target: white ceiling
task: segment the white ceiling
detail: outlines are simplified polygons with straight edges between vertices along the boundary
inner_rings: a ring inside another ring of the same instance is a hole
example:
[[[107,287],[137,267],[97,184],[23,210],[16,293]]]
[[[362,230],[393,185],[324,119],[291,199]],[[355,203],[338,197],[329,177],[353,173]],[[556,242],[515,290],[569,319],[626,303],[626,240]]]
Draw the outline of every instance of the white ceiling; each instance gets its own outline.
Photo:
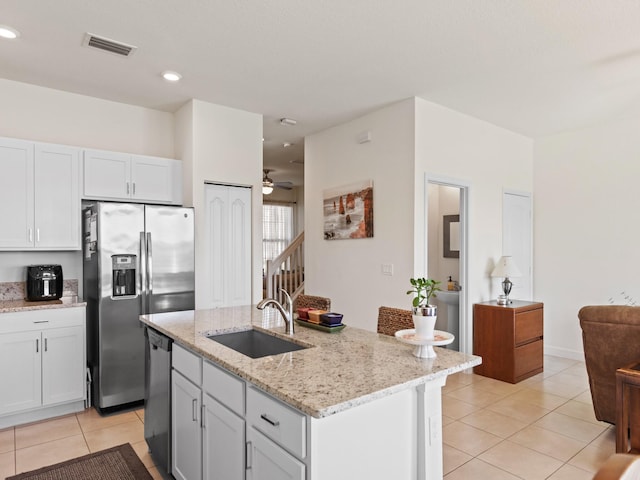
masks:
[[[9,25],[22,33],[17,41],[0,40],[0,77],[172,112],[191,97],[264,115],[265,167],[275,169],[270,175],[274,180],[302,181],[302,167],[288,162],[303,158],[303,137],[407,97],[421,97],[533,138],[596,123],[604,119],[640,110],[640,1],[636,0],[89,0],[1,0],[0,24]],[[125,58],[81,46],[85,31],[139,47],[133,56]],[[179,71],[184,78],[177,84],[169,84],[159,77],[167,69]],[[282,127],[277,119],[288,116],[299,121],[295,127]],[[282,148],[283,141],[294,142],[294,147]]]

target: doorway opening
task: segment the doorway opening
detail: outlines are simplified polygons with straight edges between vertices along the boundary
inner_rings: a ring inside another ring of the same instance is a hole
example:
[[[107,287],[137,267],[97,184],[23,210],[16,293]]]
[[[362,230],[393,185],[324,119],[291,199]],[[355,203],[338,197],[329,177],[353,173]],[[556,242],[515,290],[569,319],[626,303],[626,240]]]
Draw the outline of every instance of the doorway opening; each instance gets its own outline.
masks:
[[[472,344],[472,337],[467,289],[468,267],[468,209],[469,185],[457,180],[427,176],[426,181],[426,263],[427,276],[441,282],[441,291],[436,294],[435,302],[439,308],[436,329],[448,331],[457,338],[448,348],[471,354]]]

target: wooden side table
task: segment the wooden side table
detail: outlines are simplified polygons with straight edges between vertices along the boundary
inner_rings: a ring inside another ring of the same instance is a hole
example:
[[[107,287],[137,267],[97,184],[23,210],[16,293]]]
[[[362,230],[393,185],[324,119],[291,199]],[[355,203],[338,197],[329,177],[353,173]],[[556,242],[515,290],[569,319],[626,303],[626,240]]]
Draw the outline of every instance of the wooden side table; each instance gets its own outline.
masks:
[[[640,454],[640,363],[635,363],[628,366],[616,370],[616,453],[629,453]]]
[[[515,300],[507,305],[497,305],[496,301],[474,304],[474,354],[482,357],[482,364],[474,368],[475,373],[507,382],[516,383],[543,371],[543,303]]]

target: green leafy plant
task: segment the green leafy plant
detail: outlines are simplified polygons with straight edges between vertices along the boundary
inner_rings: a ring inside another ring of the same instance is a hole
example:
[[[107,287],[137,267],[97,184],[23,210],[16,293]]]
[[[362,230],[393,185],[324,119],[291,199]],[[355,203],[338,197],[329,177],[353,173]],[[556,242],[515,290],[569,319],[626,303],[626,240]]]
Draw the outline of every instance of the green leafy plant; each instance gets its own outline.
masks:
[[[437,297],[436,292],[440,290],[439,285],[441,282],[431,279],[419,278],[411,278],[410,281],[412,289],[407,291],[407,294],[414,294],[415,296],[412,303],[414,307],[422,307],[429,306],[432,297]]]

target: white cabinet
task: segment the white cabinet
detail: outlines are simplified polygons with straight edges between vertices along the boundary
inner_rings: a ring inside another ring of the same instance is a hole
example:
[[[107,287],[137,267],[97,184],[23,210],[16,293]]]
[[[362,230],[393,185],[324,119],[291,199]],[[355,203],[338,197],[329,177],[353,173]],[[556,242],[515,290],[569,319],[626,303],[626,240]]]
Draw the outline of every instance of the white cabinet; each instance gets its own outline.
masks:
[[[80,325],[62,328],[54,328],[42,331],[42,405],[50,405],[82,398],[84,394],[84,329]]]
[[[202,413],[201,409],[202,359],[174,342],[172,352],[172,371],[171,375],[172,389],[171,397],[172,401],[171,410],[172,434],[171,442],[172,448],[172,475],[179,480],[202,480]]]
[[[174,344],[173,352],[172,397],[172,418],[173,474],[177,479],[186,480],[212,479],[239,480],[305,479],[307,467],[303,460],[307,457],[307,416],[277,400],[220,367],[183,348],[179,345]]]
[[[0,219],[4,227],[0,231],[0,250],[25,250],[29,249],[52,250],[75,250],[81,247],[80,238],[79,149],[71,147],[38,143],[9,139],[0,139]]]
[[[305,480],[305,465],[295,458],[287,453],[266,437],[253,428],[248,428],[247,434],[248,448],[247,471],[247,480]]]
[[[115,152],[87,150],[84,152],[83,169],[83,182],[82,197],[91,199],[131,201],[145,203],[175,204],[182,205],[182,163],[177,160]]]
[[[27,421],[83,409],[85,395],[85,318],[84,307],[6,313],[0,314],[0,412],[0,428],[12,424],[12,415],[28,412],[19,419]]]
[[[203,392],[203,413],[204,417],[203,426],[203,435],[204,479],[244,480],[245,468],[245,421],[209,395]]]
[[[174,343],[172,364],[172,472],[175,478],[181,480],[217,479],[234,480],[244,480],[245,464],[245,419],[229,409],[244,411],[244,381],[206,362],[202,363],[202,358]],[[228,401],[231,405],[224,406],[223,401]]]
[[[247,480],[264,480],[272,478],[285,479],[305,479],[306,465],[299,459],[306,458],[306,416],[268,395],[255,387],[247,387],[247,410],[246,414],[248,451],[247,466]]]
[[[172,472],[177,480],[198,480],[202,478],[202,456],[201,411],[201,389],[192,383],[174,369],[172,373]]]
[[[41,331],[34,332],[25,332],[0,334],[0,378],[2,382],[2,389],[0,389],[0,415],[29,409],[40,406],[42,401],[41,392],[41,372],[42,368],[40,347]]]
[[[206,273],[206,283],[200,291],[203,296],[203,304],[207,309],[251,304],[251,190],[247,188],[218,185],[206,185],[205,190],[206,246],[204,264],[208,266]]]

